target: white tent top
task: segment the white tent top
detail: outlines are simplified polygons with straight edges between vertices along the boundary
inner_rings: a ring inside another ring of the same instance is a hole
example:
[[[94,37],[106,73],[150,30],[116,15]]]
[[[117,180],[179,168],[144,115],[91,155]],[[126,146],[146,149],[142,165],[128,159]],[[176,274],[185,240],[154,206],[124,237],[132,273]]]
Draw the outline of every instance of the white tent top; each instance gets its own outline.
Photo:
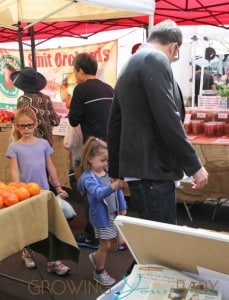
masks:
[[[43,21],[53,22],[58,21],[89,20],[103,19],[120,18],[143,15],[153,15],[155,6],[154,0],[79,0],[60,0],[56,1],[52,0],[2,0],[0,3],[0,26],[16,30],[18,22],[23,23],[29,23],[34,24]]]

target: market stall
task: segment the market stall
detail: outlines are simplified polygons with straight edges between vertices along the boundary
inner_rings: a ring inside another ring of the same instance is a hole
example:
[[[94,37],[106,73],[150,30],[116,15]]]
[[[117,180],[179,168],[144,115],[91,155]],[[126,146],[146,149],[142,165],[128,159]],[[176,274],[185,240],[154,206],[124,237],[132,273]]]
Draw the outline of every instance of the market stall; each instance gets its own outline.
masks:
[[[189,178],[182,181],[180,186],[177,190],[177,197],[178,201],[183,201],[190,220],[192,221],[192,217],[187,203],[204,202],[202,201],[211,200],[216,201],[216,206],[213,212],[212,220],[214,220],[217,208],[229,200],[229,187],[228,183],[229,173],[229,112],[227,108],[227,101],[222,101],[222,97],[205,97],[199,96],[203,102],[201,107],[195,107],[187,108],[184,126],[189,139],[195,148],[204,166],[207,170],[209,174],[209,180],[207,185],[201,189],[193,189]],[[223,108],[219,106],[223,104]]]
[[[225,198],[229,199],[229,187],[228,183],[229,173],[229,138],[223,138],[219,139],[213,138],[206,139],[202,134],[199,137],[192,141],[192,143],[196,150],[202,162],[207,170],[209,174],[209,182],[204,188],[200,189],[193,189],[190,182],[182,182],[180,187],[177,190],[177,198],[187,201],[204,201],[208,199],[216,200],[221,198]]]

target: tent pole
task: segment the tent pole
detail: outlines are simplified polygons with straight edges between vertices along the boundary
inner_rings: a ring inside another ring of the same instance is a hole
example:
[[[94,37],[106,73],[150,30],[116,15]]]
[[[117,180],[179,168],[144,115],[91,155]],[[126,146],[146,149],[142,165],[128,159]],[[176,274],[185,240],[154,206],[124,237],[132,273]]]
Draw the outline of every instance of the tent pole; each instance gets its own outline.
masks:
[[[148,21],[149,19],[148,24],[148,25],[147,38],[148,38],[153,28],[154,24],[154,15],[152,14],[148,16]]]
[[[18,26],[17,24],[18,28],[17,32],[18,38],[19,50],[20,58],[21,68],[24,68],[25,64],[24,66],[24,55],[23,50],[22,35],[22,29],[20,25],[20,22],[18,22]]]
[[[31,37],[31,45],[32,61],[32,65],[35,70],[37,69],[36,60],[36,51],[35,46],[34,31],[34,27],[32,26],[28,28],[30,37]]]

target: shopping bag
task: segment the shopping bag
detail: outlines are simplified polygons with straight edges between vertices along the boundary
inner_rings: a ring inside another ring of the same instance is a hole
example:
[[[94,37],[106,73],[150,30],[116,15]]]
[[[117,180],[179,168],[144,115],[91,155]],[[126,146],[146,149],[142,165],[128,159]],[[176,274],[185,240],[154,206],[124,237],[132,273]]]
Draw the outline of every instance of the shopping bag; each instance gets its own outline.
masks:
[[[57,194],[56,198],[60,207],[62,210],[64,214],[66,219],[71,219],[77,215],[76,211],[74,209],[71,204],[67,202],[67,201],[63,199],[58,195]]]

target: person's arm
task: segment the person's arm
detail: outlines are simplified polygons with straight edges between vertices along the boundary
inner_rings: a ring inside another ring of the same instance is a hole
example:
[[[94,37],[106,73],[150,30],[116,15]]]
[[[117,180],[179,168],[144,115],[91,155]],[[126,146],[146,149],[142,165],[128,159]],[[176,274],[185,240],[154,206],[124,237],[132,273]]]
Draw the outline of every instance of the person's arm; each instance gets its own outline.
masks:
[[[212,75],[210,75],[210,80],[211,78],[210,85],[212,90],[217,90],[217,87],[215,83],[214,84],[214,79]]]
[[[72,99],[70,104],[69,113],[69,117],[68,115],[69,121],[71,126],[75,127],[80,124],[83,118],[84,114],[84,104],[80,97],[80,87],[78,86],[76,86],[73,93]]]
[[[109,164],[109,176],[112,178],[119,178],[119,155],[120,141],[121,131],[122,121],[120,108],[117,97],[115,95],[112,105],[111,113],[108,124],[107,142],[108,146]]]
[[[114,193],[115,190],[119,188],[119,180],[113,181],[110,186],[105,186],[98,180],[93,177],[88,177],[84,180],[83,184],[85,189],[88,193],[93,195],[98,201],[102,201],[107,197],[113,193]]]
[[[142,67],[140,79],[144,86],[144,88],[152,115],[161,138],[161,145],[170,151],[180,166],[189,177],[193,175],[202,168],[202,164],[194,148],[191,144],[185,132],[175,104],[173,82],[174,82],[172,70],[169,61],[158,54],[157,60],[149,55],[144,60]],[[158,72],[152,71],[152,64],[154,67]]]
[[[61,184],[59,181],[56,169],[53,162],[51,158],[51,156],[47,156],[46,159],[46,167],[52,183],[52,185],[56,190],[57,194],[61,194],[62,197],[68,197],[68,193],[64,190],[62,189]]]
[[[120,189],[118,189],[117,192],[118,204],[119,210],[119,214],[124,215],[126,215],[127,211],[127,207],[125,198],[122,190]]]
[[[212,90],[217,90],[217,88],[215,84],[212,84],[211,87]]]
[[[19,170],[18,166],[17,159],[13,157],[11,157],[10,160],[10,168],[11,180],[14,182],[20,182],[20,177]]]
[[[208,173],[204,167],[203,167],[197,171],[193,176],[192,187],[193,189],[200,188],[204,187],[208,182]]]

